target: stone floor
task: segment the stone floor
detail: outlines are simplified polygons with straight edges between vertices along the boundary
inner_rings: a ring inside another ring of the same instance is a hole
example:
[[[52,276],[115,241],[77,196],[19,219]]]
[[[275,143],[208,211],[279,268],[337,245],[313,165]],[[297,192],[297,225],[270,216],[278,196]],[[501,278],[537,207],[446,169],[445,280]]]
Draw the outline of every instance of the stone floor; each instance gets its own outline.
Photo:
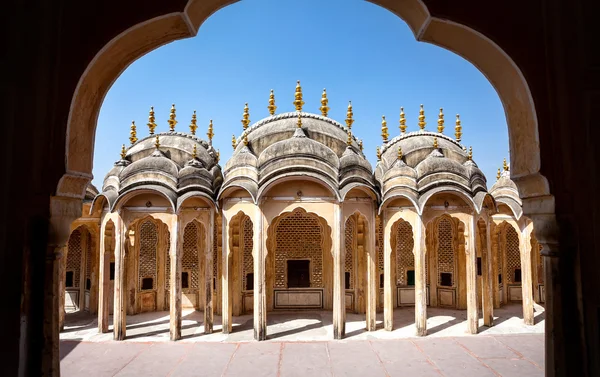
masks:
[[[331,311],[305,311],[303,312],[271,312],[267,314],[268,327],[267,331],[269,341],[285,342],[326,341],[333,339],[332,316]],[[233,333],[226,335],[221,333],[221,316],[215,316],[213,334],[203,335],[203,313],[191,310],[184,310],[182,325],[182,343],[191,342],[244,342],[253,340],[253,319],[251,314],[233,318]],[[378,330],[373,332],[365,331],[364,315],[347,314],[346,340],[398,339],[415,337],[414,308],[397,308],[394,313],[394,331],[389,332],[382,329],[383,313],[377,313]],[[541,306],[535,305],[535,326],[527,326],[522,323],[521,305],[513,304],[494,310],[495,324],[492,328],[484,327],[481,318],[478,336],[485,335],[543,333],[545,312]],[[127,316],[127,342],[160,342],[169,340],[169,312],[155,312]],[[428,337],[451,337],[466,336],[466,311],[436,308],[428,308]],[[80,312],[66,314],[65,330],[61,334],[61,340],[71,340],[91,342],[102,342],[112,340],[112,333],[98,334],[97,327],[97,317]]]

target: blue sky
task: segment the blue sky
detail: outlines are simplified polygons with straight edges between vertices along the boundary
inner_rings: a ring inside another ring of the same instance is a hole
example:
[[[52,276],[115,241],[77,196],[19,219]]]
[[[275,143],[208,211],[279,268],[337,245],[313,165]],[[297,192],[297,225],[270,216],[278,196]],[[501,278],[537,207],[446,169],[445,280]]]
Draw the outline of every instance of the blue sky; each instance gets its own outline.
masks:
[[[245,101],[249,103],[252,123],[268,116],[267,106],[270,88],[275,90],[277,112],[292,111],[296,80],[301,80],[305,102],[304,111],[318,113],[322,89],[327,88],[331,117],[343,123],[348,101],[352,99],[355,121],[352,132],[364,141],[365,153],[375,167],[375,147],[381,144],[380,129],[382,115],[386,115],[391,138],[399,134],[398,123],[400,105],[404,107],[409,131],[417,130],[419,104],[424,104],[428,130],[436,130],[439,107],[444,107],[447,135],[453,136],[455,115],[460,112],[463,128],[463,145],[473,145],[474,159],[488,178],[488,189],[495,181],[496,170],[508,156],[508,132],[503,107],[495,90],[481,72],[463,58],[439,47],[417,41],[404,21],[388,11],[363,0],[244,0],[220,10],[204,22],[195,38],[174,42],[149,53],[130,65],[116,81],[106,96],[99,115],[94,158],[93,183],[100,189],[105,175],[119,157],[121,143],[128,145],[129,127],[133,119],[138,126],[138,138],[148,135],[146,124],[150,105],[155,107],[157,131],[167,131],[170,105],[176,103],[178,130],[187,131],[193,109],[198,113],[199,135],[204,139],[209,119],[213,119],[216,134],[212,144],[221,151],[221,165],[232,155],[231,136],[240,134],[242,129],[240,121]]]

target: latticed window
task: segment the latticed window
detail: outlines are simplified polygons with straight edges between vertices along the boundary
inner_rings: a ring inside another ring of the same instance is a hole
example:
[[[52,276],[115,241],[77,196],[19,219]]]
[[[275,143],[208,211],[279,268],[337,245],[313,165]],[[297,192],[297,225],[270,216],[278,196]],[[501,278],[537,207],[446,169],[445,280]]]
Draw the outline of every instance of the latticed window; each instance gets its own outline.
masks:
[[[87,238],[86,247],[86,258],[85,285],[86,283],[85,287],[86,291],[91,289],[91,285],[92,263],[93,262],[92,255],[92,249],[93,251],[92,239],[91,235],[88,231],[86,237]]]
[[[218,219],[215,215],[213,231],[213,288],[214,292],[216,292],[217,286],[216,282],[219,277],[218,273],[219,259],[219,255],[218,246],[220,233],[218,223]]]
[[[353,289],[354,285],[353,263],[354,249],[356,226],[355,219],[351,217],[346,221],[345,228],[345,264],[346,284],[345,289]]]
[[[379,221],[377,225],[376,232],[376,238],[377,246],[376,244],[377,254],[377,263],[378,269],[380,274],[383,274],[384,268],[384,241],[383,222]],[[381,288],[384,284],[380,284]]]
[[[152,290],[156,289],[157,265],[157,254],[158,234],[156,225],[150,220],[145,220],[140,226],[140,234],[139,238],[140,242],[139,271],[139,284],[140,290]]]
[[[249,217],[246,216],[242,221],[241,229],[243,236],[243,280],[243,290],[250,290],[254,287],[248,285],[248,275],[253,274],[253,257],[252,253],[253,249],[253,224]]]
[[[317,219],[307,214],[300,211],[294,211],[292,214],[280,220],[275,230],[275,288],[287,288],[286,270],[288,259],[310,259],[310,286],[314,288],[323,288],[323,252],[321,243],[323,235],[322,227]]]
[[[408,222],[402,220],[397,224],[395,249],[396,255],[396,271],[397,285],[403,286],[408,284],[407,275],[409,270],[414,270],[414,255],[413,253],[414,241],[412,233],[412,228]]]
[[[438,285],[455,287],[455,252],[453,242],[453,228],[451,220],[445,217],[444,217],[439,220],[437,227],[438,239],[438,248],[437,252],[438,260]]]
[[[190,289],[195,290],[199,289],[199,255],[201,255],[199,248],[203,238],[202,235],[202,229],[196,221],[192,221],[185,226],[183,237],[182,273],[182,286],[186,286]],[[187,282],[185,282],[183,272],[187,272]],[[166,273],[170,273],[168,270]]]
[[[520,283],[521,264],[520,257],[519,242],[519,238],[518,234],[512,226],[507,225],[506,230],[506,237],[505,241],[506,253],[507,274],[506,278],[508,283]]]
[[[81,263],[82,251],[81,232],[78,228],[72,232],[68,242],[68,250],[67,255],[66,268],[67,272],[71,272],[72,278],[67,280],[72,281],[70,287],[77,288],[80,286],[80,275]]]

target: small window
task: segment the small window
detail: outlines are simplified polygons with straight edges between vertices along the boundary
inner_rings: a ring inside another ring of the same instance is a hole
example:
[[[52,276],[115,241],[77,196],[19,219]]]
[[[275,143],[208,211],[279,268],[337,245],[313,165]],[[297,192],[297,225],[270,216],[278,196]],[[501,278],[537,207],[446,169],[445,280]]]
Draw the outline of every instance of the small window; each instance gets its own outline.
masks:
[[[521,281],[521,269],[515,269],[514,274],[514,282],[516,283],[520,283]]]
[[[477,274],[478,276],[482,276],[482,259],[481,257],[477,257]]]
[[[87,278],[89,279],[86,279],[86,282],[85,289],[89,291],[91,288],[91,279]]]
[[[380,288],[384,288],[384,274],[382,274],[384,273],[380,274]]]
[[[67,271],[66,274],[66,281],[65,286],[68,287],[73,287],[73,283],[74,273],[73,271]]]
[[[248,273],[246,276],[246,290],[253,290],[254,278],[254,274],[252,273]]]
[[[188,272],[182,272],[182,288],[187,289],[185,288],[189,288],[189,276]]]
[[[109,278],[112,282],[115,278],[115,262],[111,262],[110,265],[110,278]]]
[[[288,288],[301,288],[310,287],[310,260],[288,260],[287,263],[288,271]]]
[[[498,283],[501,284],[502,284],[502,274],[499,274],[498,277]]]
[[[144,290],[152,290],[153,288],[153,278],[149,277],[147,278],[143,278],[142,281],[142,285],[141,289]]]
[[[350,272],[345,272],[345,289],[351,289],[350,284],[350,279],[351,277]]]
[[[440,276],[441,283],[439,284],[442,286],[452,287],[452,273],[441,273]]]
[[[406,274],[407,280],[407,285],[410,286],[414,286],[415,284],[415,271],[413,270],[408,270]]]

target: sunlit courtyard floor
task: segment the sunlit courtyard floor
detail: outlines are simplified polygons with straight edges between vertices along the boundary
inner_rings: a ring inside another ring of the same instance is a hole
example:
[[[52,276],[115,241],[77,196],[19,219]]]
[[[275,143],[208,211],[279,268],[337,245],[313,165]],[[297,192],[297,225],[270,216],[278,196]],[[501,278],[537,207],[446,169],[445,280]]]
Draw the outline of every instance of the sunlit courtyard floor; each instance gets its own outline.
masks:
[[[325,341],[333,339],[332,315],[331,311],[295,311],[293,312],[269,312],[267,316],[268,328],[267,327],[268,340],[286,342]],[[214,316],[214,333],[209,335],[204,335],[203,313],[192,310],[183,310],[182,342],[244,342],[253,340],[253,315],[233,317],[233,333],[226,335],[221,332],[221,316]],[[377,313],[378,330],[371,332],[365,331],[364,315],[347,313],[346,324],[346,340],[395,339],[415,337],[414,308],[397,308],[394,312],[394,330],[390,332],[383,329],[383,313]],[[523,334],[544,333],[544,308],[535,304],[535,326],[527,326],[522,322],[522,305],[512,304],[494,310],[494,327],[483,326],[483,319],[480,319],[479,335]],[[153,312],[127,316],[127,341],[156,342],[169,341],[169,312]],[[466,310],[456,310],[436,308],[428,308],[427,313],[428,337],[445,337],[472,336],[465,332],[467,314]],[[83,312],[67,313],[64,331],[60,334],[61,340],[72,340],[94,342],[112,341],[112,333],[99,334],[97,328],[97,317]],[[109,323],[113,324],[111,316]]]

